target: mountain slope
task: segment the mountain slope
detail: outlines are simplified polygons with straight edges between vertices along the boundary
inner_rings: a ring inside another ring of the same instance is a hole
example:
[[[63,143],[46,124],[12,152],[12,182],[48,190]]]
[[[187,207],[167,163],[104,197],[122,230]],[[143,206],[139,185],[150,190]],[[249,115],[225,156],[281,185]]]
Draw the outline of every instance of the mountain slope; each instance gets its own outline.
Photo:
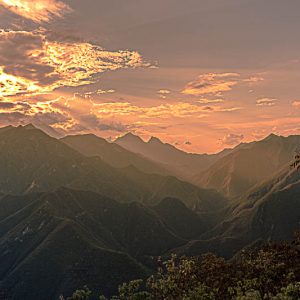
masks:
[[[186,208],[175,199],[177,209],[172,206],[168,208],[170,215],[166,216],[161,212],[165,206],[165,202],[154,209],[135,203],[127,204],[118,202],[91,192],[78,191],[62,188],[54,192],[48,193],[37,193],[21,196],[5,196],[0,201],[1,210],[0,219],[0,286],[5,287],[6,293],[16,299],[34,299],[49,300],[56,299],[60,294],[69,295],[73,290],[86,284],[94,290],[109,295],[115,292],[117,286],[126,280],[142,278],[149,272],[143,264],[152,262],[150,257],[162,255],[168,250],[186,243],[185,239],[180,236],[182,232],[196,232],[194,226],[203,231],[201,218]],[[187,224],[176,223],[179,215],[192,216],[192,220],[183,219]],[[178,207],[184,208],[185,212],[178,211]],[[176,224],[176,228],[169,225]]]
[[[115,140],[115,143],[132,152],[141,154],[151,160],[159,163],[176,175],[177,177],[190,182],[196,174],[206,169],[221,157],[222,157],[231,151],[229,150],[225,150],[220,153],[211,155],[205,154],[193,154],[184,152],[169,144],[161,142],[158,138],[152,137],[148,142],[144,142],[141,138],[131,133],[129,133]]]
[[[190,242],[182,248],[178,249],[178,252],[183,253],[194,254],[202,252],[211,251],[229,257],[248,245],[257,244],[271,240],[291,240],[295,231],[300,230],[300,172],[286,167],[272,178],[253,189],[244,197],[233,202],[231,209],[228,213],[227,218],[213,229],[205,233],[201,236],[201,240]]]
[[[208,188],[212,188],[217,190],[227,196],[232,198],[241,196],[257,184],[259,184],[278,171],[293,159],[294,151],[300,146],[300,136],[291,136],[287,137],[277,136],[273,134],[261,141],[248,144],[244,144],[237,148],[231,153],[220,159],[207,170],[201,173],[196,177],[195,182],[199,185]]]
[[[123,168],[127,167],[131,165],[143,172],[151,174],[151,173],[158,174],[166,175],[169,173],[164,168],[157,164],[139,155],[129,151],[123,148],[117,144],[108,142],[104,139],[91,134],[81,135],[66,136],[60,140],[65,143],[72,148],[84,155],[88,157],[98,156],[104,161],[109,164],[113,167],[118,168]]]
[[[156,174],[145,174],[133,167],[118,169],[112,167],[98,157],[86,157],[60,141],[50,137],[43,132],[31,126],[8,127],[0,129],[0,192],[7,194],[22,194],[37,191],[52,191],[62,186],[83,190],[94,191],[114,199],[124,202],[136,201],[148,204],[155,204],[167,196],[179,198],[190,206],[206,212],[211,207],[217,208],[226,204],[226,200],[214,192],[198,188],[187,183],[181,181],[174,177],[167,177]]]
[[[176,199],[172,198],[165,198],[157,205],[151,208],[164,220],[165,224],[180,236],[186,239],[194,238],[198,236],[208,230],[208,226],[205,221],[200,218],[198,214],[190,210],[180,201]]]

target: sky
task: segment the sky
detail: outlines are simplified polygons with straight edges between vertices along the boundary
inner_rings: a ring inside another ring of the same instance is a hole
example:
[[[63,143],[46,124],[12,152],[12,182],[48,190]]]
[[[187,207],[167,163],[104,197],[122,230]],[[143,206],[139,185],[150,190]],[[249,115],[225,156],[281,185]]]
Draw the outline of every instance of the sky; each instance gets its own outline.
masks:
[[[146,139],[155,136],[188,152],[213,153],[240,143],[261,139],[272,133],[283,135],[300,134],[300,41],[299,37],[300,19],[300,4],[299,0],[108,0],[0,0],[0,126],[34,123],[52,127],[61,134],[78,134],[93,133],[111,141],[129,131]]]

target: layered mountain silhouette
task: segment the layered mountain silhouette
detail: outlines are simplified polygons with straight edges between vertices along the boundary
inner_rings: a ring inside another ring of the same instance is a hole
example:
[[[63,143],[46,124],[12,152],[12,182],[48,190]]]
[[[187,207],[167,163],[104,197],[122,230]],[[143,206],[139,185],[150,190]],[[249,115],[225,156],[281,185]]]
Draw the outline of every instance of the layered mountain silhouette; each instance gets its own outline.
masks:
[[[87,284],[100,292],[107,294],[113,293],[118,285],[124,281],[136,278],[142,278],[149,273],[154,256],[162,255],[170,249],[186,243],[188,237],[196,236],[206,229],[201,218],[176,199],[167,199],[153,208],[147,207],[138,203],[122,203],[91,192],[77,191],[63,188],[56,191],[47,193],[35,193],[22,196],[4,196],[0,201],[1,208],[0,217],[0,281],[2,286],[6,288],[7,294],[15,299],[57,299],[60,294],[68,295],[79,286]],[[166,208],[170,213],[166,215]],[[184,219],[184,223],[177,222]]]
[[[231,257],[243,248],[261,244],[267,241],[278,241],[291,240],[296,231],[300,230],[300,172],[291,168],[286,166],[271,178],[252,189],[244,196],[233,201],[224,218],[215,228],[209,230],[201,235],[200,239],[189,242],[188,244],[176,250],[179,253],[183,253],[191,255],[207,252],[213,252],[226,257]]]
[[[293,159],[294,151],[300,146],[300,136],[295,136],[283,137],[272,134],[263,140],[246,144],[242,144],[237,147],[230,153],[216,162],[205,171],[196,176],[194,182],[201,186],[215,189],[227,196],[232,198],[239,197],[244,194],[250,189],[272,176]]]
[[[135,201],[147,204],[156,204],[166,197],[174,197],[180,199],[191,208],[202,211],[209,211],[226,205],[226,199],[214,191],[203,189],[182,181],[174,177],[155,174],[145,174],[132,165],[121,169],[114,168],[99,157],[86,157],[59,140],[50,137],[40,130],[31,125],[15,127],[5,127],[0,130],[0,191],[5,194],[19,194],[42,191],[52,191],[62,186],[82,190],[93,191],[123,202],[131,202]],[[147,161],[145,166],[148,162],[151,168],[151,163]]]
[[[123,148],[117,144],[108,142],[104,139],[99,137],[92,134],[87,134],[85,135],[80,135],[66,136],[60,140],[65,143],[72,148],[76,150],[82,154],[88,157],[93,157],[97,156],[107,163],[116,168],[123,168],[133,166],[143,172],[148,173],[167,175],[172,175],[160,165],[138,154],[129,151]]]
[[[143,141],[140,137],[130,133],[116,139],[115,143],[132,152],[140,154],[151,160],[159,163],[176,176],[184,180],[192,181],[196,175],[205,170],[220,158],[224,156],[232,150],[227,149],[217,154],[210,155],[206,154],[197,154],[187,153],[178,149],[174,146],[167,143],[164,143],[155,137],[151,137],[148,142]]]
[[[58,140],[31,125],[17,127],[9,126],[0,129],[0,293],[9,299],[35,299],[48,300],[57,299],[61,293],[68,297],[74,289],[86,285],[99,294],[111,295],[122,282],[148,276],[153,271],[157,257],[171,254],[198,255],[209,251],[227,257],[232,257],[246,247],[251,247],[270,240],[284,240],[291,239],[295,230],[300,229],[300,172],[289,167],[300,141],[300,136],[283,137],[272,135],[261,141],[244,144],[215,155],[188,154],[155,138],[145,142],[138,137],[129,134],[112,143],[93,135],[69,136]],[[184,182],[183,177],[197,184]]]

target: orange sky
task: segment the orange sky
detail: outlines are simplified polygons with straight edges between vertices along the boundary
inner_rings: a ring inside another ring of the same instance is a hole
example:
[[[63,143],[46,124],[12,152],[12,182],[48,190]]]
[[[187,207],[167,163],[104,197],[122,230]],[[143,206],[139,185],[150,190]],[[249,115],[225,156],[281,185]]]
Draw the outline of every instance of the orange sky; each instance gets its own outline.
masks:
[[[235,0],[222,1],[216,0],[158,1],[115,0],[109,1],[87,0],[60,1],[56,0],[0,0],[0,97],[0,125],[34,123],[48,125],[63,133],[77,134],[91,132],[111,140],[130,131],[147,139],[152,135],[189,152],[215,152],[242,142],[263,138],[271,132],[284,135],[300,133],[299,41],[297,37],[300,20],[300,5],[298,1],[290,0],[284,3],[278,0],[255,1]]]

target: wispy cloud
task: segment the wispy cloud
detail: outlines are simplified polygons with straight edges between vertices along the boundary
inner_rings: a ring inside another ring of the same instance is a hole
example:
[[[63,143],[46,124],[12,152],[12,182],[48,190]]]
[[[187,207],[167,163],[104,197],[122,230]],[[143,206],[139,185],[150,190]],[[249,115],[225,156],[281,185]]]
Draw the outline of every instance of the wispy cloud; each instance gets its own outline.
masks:
[[[228,146],[233,146],[239,144],[244,139],[244,135],[242,134],[235,134],[232,133],[225,135],[223,139],[222,140],[222,144]]]
[[[189,82],[185,87],[182,93],[188,95],[199,96],[212,94],[214,95],[222,92],[226,92],[231,90],[233,86],[239,84],[237,79],[241,76],[236,73],[210,73],[204,74],[199,76],[196,80]]]
[[[169,94],[171,94],[171,91],[166,89],[162,89],[157,92],[159,94],[160,98],[165,99],[166,99]]]
[[[230,112],[243,109],[239,107],[228,107],[230,108],[220,107],[200,106],[185,102],[180,102],[172,104],[168,103],[159,105],[158,106],[144,107],[134,105],[128,102],[107,102],[109,103],[94,104],[94,108],[99,115],[110,117],[117,116],[128,116],[133,115],[140,116],[146,118],[165,118],[172,117],[183,118],[193,116],[197,118],[201,118],[212,112]]]
[[[294,101],[293,100],[292,106],[295,107],[300,108],[300,101],[298,100]]]
[[[243,81],[247,83],[249,83],[249,85],[253,85],[259,82],[264,81],[264,78],[260,76],[252,76],[252,77],[244,79]]]
[[[65,14],[71,11],[71,8],[66,4],[60,1],[56,0],[0,0],[0,5],[1,5],[10,11],[20,16],[33,21],[37,23],[48,22],[55,18],[60,18]]]
[[[210,104],[223,103],[224,101],[224,99],[201,99],[197,101],[198,103],[203,104]]]
[[[276,103],[277,99],[271,98],[261,98],[257,100],[256,101],[256,105],[259,106],[274,106]]]
[[[27,93],[41,93],[50,92],[62,86],[78,86],[93,83],[97,81],[97,75],[109,71],[113,71],[126,68],[134,68],[148,65],[144,63],[140,53],[133,51],[107,51],[99,46],[88,43],[69,43],[48,41],[46,36],[38,32],[14,31],[0,31],[0,96],[10,96]]]

